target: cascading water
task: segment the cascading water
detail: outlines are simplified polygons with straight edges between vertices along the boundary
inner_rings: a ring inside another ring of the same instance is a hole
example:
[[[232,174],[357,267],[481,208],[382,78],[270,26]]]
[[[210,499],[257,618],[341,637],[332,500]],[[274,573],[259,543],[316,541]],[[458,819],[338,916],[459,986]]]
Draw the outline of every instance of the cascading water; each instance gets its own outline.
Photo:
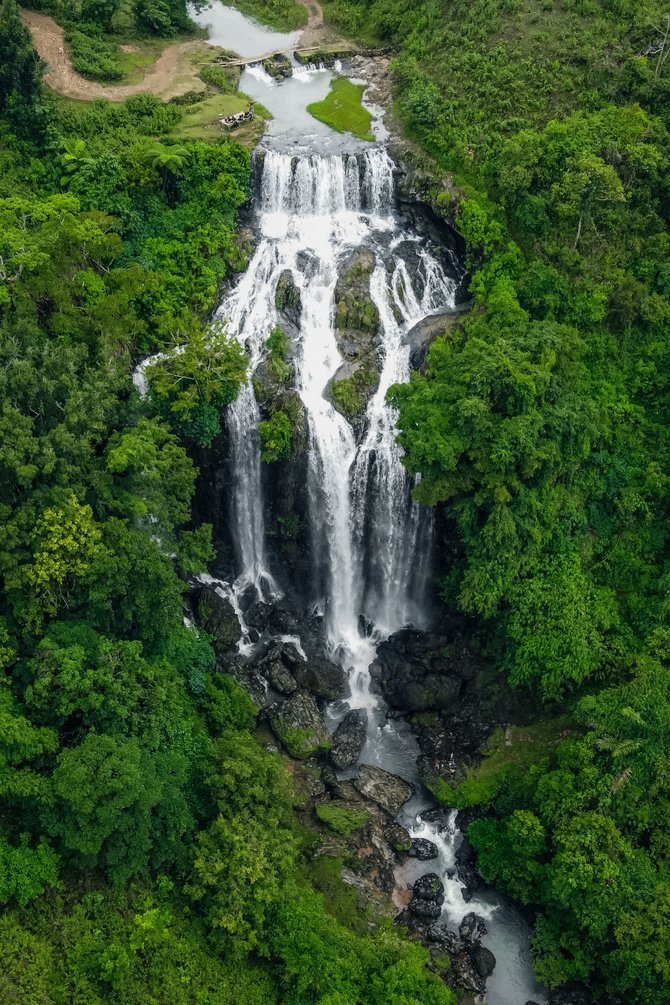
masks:
[[[422,251],[414,289],[405,261],[393,251],[398,223],[393,204],[393,166],[384,149],[374,148],[361,155],[295,158],[275,151],[266,152],[262,167],[260,229],[262,238],[242,283],[219,311],[250,351],[252,372],[260,359],[263,345],[277,319],[273,296],[280,274],[287,269],[300,292],[302,307],[296,383],[310,425],[309,483],[312,550],[322,571],[327,627],[332,649],[356,672],[364,660],[370,663],[374,642],[411,621],[420,623],[422,610],[421,584],[413,573],[428,553],[427,518],[411,500],[411,487],[395,437],[394,414],[384,400],[390,384],[409,378],[409,346],[402,341],[406,329],[432,312],[453,305],[454,281],[446,276],[437,261]],[[334,328],[334,297],[339,268],[351,252],[364,244],[377,258],[369,292],[380,314],[380,383],[368,407],[364,440],[357,446],[351,426],[323,395],[342,363]],[[235,518],[244,581],[257,582],[260,573],[267,575],[263,555],[256,431],[258,416],[250,387],[233,408],[230,429],[236,475]],[[359,615],[373,625],[374,640],[360,636]]]
[[[370,669],[379,642],[410,622],[420,626],[425,616],[424,588],[430,572],[431,516],[412,501],[411,484],[396,438],[395,414],[385,401],[390,385],[410,379],[410,349],[405,333],[428,315],[453,308],[456,283],[413,233],[404,231],[394,207],[393,165],[383,147],[372,147],[360,154],[297,157],[274,150],[265,151],[260,172],[259,242],[245,275],[217,312],[249,352],[251,374],[263,359],[265,342],[279,319],[274,297],[281,274],[288,271],[301,296],[300,326],[295,345],[295,385],[305,410],[309,435],[308,483],[310,539],[314,565],[313,599],[324,615],[331,654],[350,672],[351,706],[368,708],[368,739],[361,758],[416,781],[416,740],[403,725],[387,722],[383,701],[370,689]],[[379,385],[369,401],[358,439],[348,421],[328,402],[328,387],[342,365],[335,327],[335,293],[338,276],[354,251],[363,247],[375,256],[369,294],[380,316],[377,342]],[[254,585],[260,595],[278,591],[266,561],[258,433],[259,411],[250,380],[228,414],[233,470],[232,532],[237,544],[238,586]],[[490,918],[498,906],[477,902],[466,905],[453,870],[458,833],[452,819],[448,829],[421,818],[421,796],[405,808],[404,822],[415,836],[429,837],[439,847],[439,866],[447,882],[445,923],[457,922],[470,909]],[[525,961],[520,988],[535,989]],[[495,999],[502,1005],[524,1005],[504,992]]]

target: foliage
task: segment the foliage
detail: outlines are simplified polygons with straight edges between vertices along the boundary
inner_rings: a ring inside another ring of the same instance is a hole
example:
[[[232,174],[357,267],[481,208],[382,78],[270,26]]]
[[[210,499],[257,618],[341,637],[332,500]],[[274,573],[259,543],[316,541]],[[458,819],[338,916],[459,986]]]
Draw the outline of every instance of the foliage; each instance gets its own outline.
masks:
[[[288,414],[280,408],[267,420],[262,421],[259,425],[259,432],[261,444],[261,456],[262,460],[269,463],[274,461],[290,459],[293,455],[293,425]]]
[[[307,105],[308,112],[315,118],[339,132],[349,132],[363,140],[375,140],[371,130],[372,115],[362,104],[362,96],[365,89],[364,85],[353,83],[345,77],[337,77],[332,81],[329,93],[324,100]]]
[[[295,0],[240,0],[236,5],[240,11],[277,30],[286,32],[301,28],[307,23],[308,17],[307,9]]]
[[[670,288],[667,278],[670,68],[661,40],[667,12],[661,1],[604,3],[455,0],[446,7],[432,0],[328,0],[325,14],[339,27],[396,50],[393,68],[397,115],[424,152],[414,152],[433,208],[459,229],[466,243],[474,307],[467,318],[433,343],[424,371],[391,392],[408,469],[419,477],[416,500],[439,508],[442,552],[449,556],[442,593],[446,605],[478,618],[478,639],[512,687],[523,686],[544,703],[519,750],[517,731],[510,750],[495,748],[455,791],[444,782],[437,789],[453,805],[479,806],[486,817],[469,827],[485,875],[534,908],[537,973],[553,986],[572,980],[589,983],[593,997],[609,994],[640,1005],[656,1002],[666,991],[668,951],[662,932],[668,876],[668,849],[662,834],[669,804],[658,783],[669,772],[665,726],[667,664],[668,452],[668,349],[670,345]],[[559,701],[578,722],[547,746],[532,736]],[[658,939],[655,963],[647,951],[649,937]]]
[[[29,33],[23,24],[16,0],[2,0],[0,7],[0,115],[4,115],[18,135],[24,138],[31,137],[43,140],[46,123],[46,111],[41,93],[41,78],[43,66],[32,44]]]
[[[237,397],[238,389],[246,374],[246,357],[238,341],[228,336],[224,329],[212,327],[208,330],[194,328],[186,344],[175,341],[165,347],[153,365],[148,368],[147,374],[152,392],[163,412],[169,415],[174,425],[181,434],[195,440],[199,445],[207,446],[220,429],[219,415],[222,409]]]
[[[345,417],[351,420],[359,416],[365,407],[366,397],[376,386],[378,382],[378,377],[375,371],[362,368],[357,370],[352,376],[334,381],[331,387],[331,397],[334,405]]]
[[[119,58],[118,47],[106,41],[102,29],[94,25],[81,25],[69,24],[65,31],[65,39],[69,49],[73,68],[85,77],[96,80],[111,82],[121,80],[123,76],[123,70]]]

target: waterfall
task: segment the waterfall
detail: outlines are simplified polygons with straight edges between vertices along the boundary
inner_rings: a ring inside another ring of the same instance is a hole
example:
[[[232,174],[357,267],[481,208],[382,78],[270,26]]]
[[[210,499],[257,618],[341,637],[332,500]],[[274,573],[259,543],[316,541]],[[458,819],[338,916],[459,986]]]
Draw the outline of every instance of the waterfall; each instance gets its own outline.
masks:
[[[315,565],[315,593],[321,593],[332,651],[353,671],[371,656],[359,630],[359,616],[374,624],[376,641],[409,622],[421,622],[426,559],[430,546],[430,518],[411,500],[411,483],[396,442],[395,415],[384,399],[391,384],[409,379],[409,347],[403,339],[407,329],[430,313],[453,305],[454,283],[412,234],[398,234],[399,222],[394,206],[393,164],[383,149],[373,148],[361,154],[295,157],[272,149],[264,153],[260,182],[259,243],[245,275],[218,312],[249,353],[251,375],[262,359],[265,341],[279,319],[273,298],[280,275],[288,269],[301,296],[302,310],[296,357],[296,387],[306,411],[309,434],[308,490],[310,505],[309,529]],[[342,363],[334,323],[334,298],[338,275],[351,252],[363,246],[373,251],[376,263],[369,290],[380,316],[379,346],[380,384],[368,406],[363,439],[357,444],[352,427],[323,395]],[[258,433],[259,411],[250,381],[228,413],[233,467],[233,520],[241,584],[276,590],[265,554]],[[419,265],[413,279],[397,245],[414,244]]]
[[[258,244],[245,275],[217,312],[250,355],[250,380],[228,413],[232,468],[232,529],[237,551],[237,579],[232,592],[223,581],[214,584],[235,608],[243,629],[242,652],[250,639],[237,599],[238,589],[253,586],[261,598],[279,592],[266,557],[257,404],[251,380],[264,358],[266,340],[280,319],[274,300],[281,273],[289,272],[301,298],[300,328],[290,333],[294,340],[295,387],[304,408],[308,431],[307,487],[309,535],[313,563],[312,600],[323,613],[331,655],[348,670],[351,688],[350,708],[368,708],[368,734],[360,762],[378,765],[412,781],[418,790],[399,816],[413,837],[427,838],[437,846],[437,857],[429,864],[410,858],[398,872],[410,884],[425,870],[437,869],[445,884],[446,899],[441,924],[455,926],[471,910],[489,922],[488,944],[494,946],[499,963],[486,991],[498,1005],[518,1005],[532,995],[543,1001],[531,973],[527,933],[494,896],[465,901],[457,871],[456,850],[461,839],[453,812],[446,826],[421,814],[427,806],[417,770],[418,743],[407,723],[389,719],[382,699],[370,688],[370,669],[379,643],[407,623],[422,627],[428,620],[425,609],[433,531],[431,514],[412,500],[412,481],[402,462],[402,450],[396,440],[396,415],[385,399],[390,386],[410,379],[409,330],[428,315],[453,308],[456,285],[417,234],[406,229],[394,206],[393,165],[383,148],[374,146],[359,154],[297,156],[275,150],[266,151],[258,170],[257,217]],[[373,347],[379,382],[356,429],[327,400],[328,388],[344,362],[337,345],[335,298],[337,282],[358,248],[373,254],[369,294],[380,319]],[[341,704],[332,709],[333,722],[343,712]],[[300,639],[289,638],[304,657]]]

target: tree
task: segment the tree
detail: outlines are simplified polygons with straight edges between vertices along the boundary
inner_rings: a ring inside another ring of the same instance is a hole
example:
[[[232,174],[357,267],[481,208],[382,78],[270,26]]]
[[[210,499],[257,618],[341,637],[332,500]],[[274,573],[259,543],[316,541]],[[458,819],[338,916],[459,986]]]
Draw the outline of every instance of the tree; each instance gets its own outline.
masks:
[[[40,839],[36,847],[31,847],[29,834],[23,833],[18,845],[13,845],[4,838],[0,836],[0,903],[6,904],[13,897],[20,907],[25,907],[28,903],[41,895],[47,886],[54,887],[58,885],[58,857],[45,839]]]
[[[246,357],[238,341],[228,335],[223,327],[215,326],[205,330],[196,325],[189,333],[187,342],[178,337],[166,346],[155,363],[146,369],[152,393],[156,398],[162,413],[169,417],[177,430],[202,445],[208,445],[220,429],[220,411],[237,397],[239,387],[246,375]]]
[[[44,824],[49,833],[58,838],[65,853],[70,855],[80,866],[91,867],[98,865],[106,869],[113,880],[122,882],[147,866],[151,849],[151,833],[150,814],[160,800],[161,787],[154,765],[136,738],[124,739],[90,732],[81,745],[61,752],[53,777],[54,805],[43,809]]]
[[[44,616],[55,615],[60,607],[67,607],[78,581],[90,570],[100,553],[101,530],[95,523],[90,505],[82,505],[72,494],[66,506],[57,509],[49,508],[42,514],[32,535],[34,545],[33,562],[23,570],[24,581],[34,588],[33,602],[26,609],[26,620],[37,627]]]
[[[30,34],[23,24],[16,0],[3,0],[0,9],[0,112],[8,117],[17,131],[24,136],[39,136],[44,124],[44,115],[40,107],[41,82],[43,65],[32,45]]]
[[[110,509],[151,529],[153,534],[168,535],[167,544],[176,526],[188,520],[196,473],[192,462],[173,434],[157,419],[140,418],[136,426],[112,434],[108,443],[105,464],[107,472],[112,476],[108,485],[101,488],[101,495]]]

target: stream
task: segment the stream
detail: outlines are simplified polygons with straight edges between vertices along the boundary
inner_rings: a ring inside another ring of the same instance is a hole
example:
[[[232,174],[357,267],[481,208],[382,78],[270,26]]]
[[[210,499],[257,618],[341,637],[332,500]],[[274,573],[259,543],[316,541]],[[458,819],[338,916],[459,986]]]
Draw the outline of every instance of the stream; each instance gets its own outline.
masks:
[[[379,766],[412,782],[416,792],[398,816],[413,837],[426,838],[438,846],[438,858],[426,863],[411,859],[396,871],[398,886],[410,885],[424,872],[438,872],[445,884],[445,901],[438,924],[454,930],[470,911],[485,920],[488,932],[482,941],[496,956],[496,967],[485,988],[488,1005],[521,1005],[547,1002],[533,975],[527,924],[515,909],[490,890],[465,901],[456,868],[456,850],[461,839],[455,812],[437,819],[428,812],[436,805],[417,777],[417,742],[405,721],[390,718],[384,700],[372,689],[370,670],[379,643],[404,626],[429,627],[430,605],[426,590],[431,577],[432,514],[411,501],[412,484],[395,438],[395,415],[384,399],[390,385],[410,379],[410,346],[406,333],[427,316],[452,310],[463,268],[450,252],[434,246],[402,217],[395,202],[394,165],[383,142],[367,143],[336,134],[307,114],[306,105],[325,96],[334,71],[302,67],[288,80],[278,84],[257,65],[243,71],[240,89],[264,104],[275,115],[256,157],[253,221],[257,242],[247,269],[216,312],[249,353],[251,375],[263,360],[266,340],[279,319],[274,297],[281,274],[289,272],[302,300],[299,330],[293,346],[296,389],[306,413],[309,440],[307,474],[309,539],[312,558],[311,607],[323,615],[330,655],[349,672],[351,697],[328,707],[329,727],[333,730],[349,709],[366,708],[369,732],[359,762]],[[217,584],[245,622],[238,599],[253,593],[267,603],[280,596],[286,571],[269,565],[263,514],[258,405],[250,379],[227,412],[232,472],[231,526],[236,568],[229,582]],[[342,363],[335,330],[335,287],[343,268],[361,248],[374,257],[369,290],[380,319],[377,341],[379,385],[370,399],[359,435],[324,395]],[[216,3],[195,18],[209,28],[212,42],[250,56],[295,43],[300,33],[284,36],[267,31],[236,11]],[[246,636],[239,645],[242,656],[252,648]],[[218,583],[203,575],[201,582]]]

